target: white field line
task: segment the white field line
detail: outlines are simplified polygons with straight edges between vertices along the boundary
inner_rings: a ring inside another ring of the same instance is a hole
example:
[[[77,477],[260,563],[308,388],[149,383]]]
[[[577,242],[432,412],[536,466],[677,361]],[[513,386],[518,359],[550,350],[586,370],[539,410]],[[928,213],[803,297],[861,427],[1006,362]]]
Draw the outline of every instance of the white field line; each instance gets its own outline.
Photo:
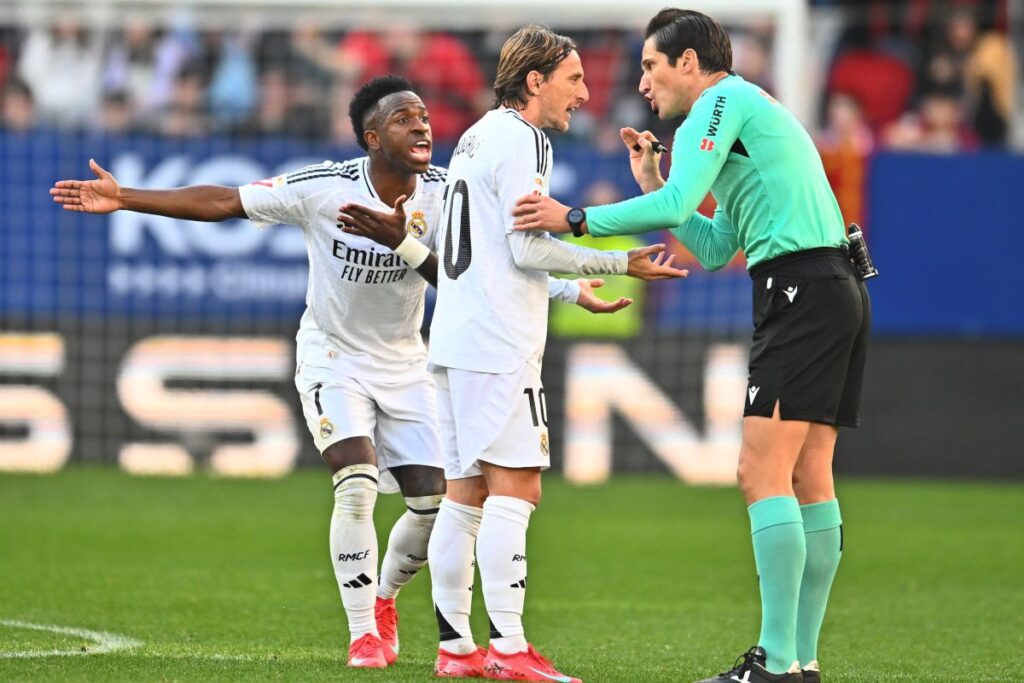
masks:
[[[142,642],[118,634],[54,625],[30,623],[17,620],[0,619],[0,626],[40,631],[72,636],[92,641],[96,645],[78,648],[58,650],[0,651],[0,659],[13,659],[47,657],[74,656],[100,654],[135,648],[141,646]]]

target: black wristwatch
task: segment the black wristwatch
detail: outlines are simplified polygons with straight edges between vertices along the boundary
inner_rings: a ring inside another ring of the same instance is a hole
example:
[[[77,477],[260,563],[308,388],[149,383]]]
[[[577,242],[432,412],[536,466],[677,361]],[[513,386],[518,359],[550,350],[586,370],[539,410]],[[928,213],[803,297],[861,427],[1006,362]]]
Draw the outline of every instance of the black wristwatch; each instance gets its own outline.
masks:
[[[582,208],[574,207],[569,210],[567,214],[567,221],[574,236],[579,237],[583,236],[582,225],[586,219],[586,213]]]

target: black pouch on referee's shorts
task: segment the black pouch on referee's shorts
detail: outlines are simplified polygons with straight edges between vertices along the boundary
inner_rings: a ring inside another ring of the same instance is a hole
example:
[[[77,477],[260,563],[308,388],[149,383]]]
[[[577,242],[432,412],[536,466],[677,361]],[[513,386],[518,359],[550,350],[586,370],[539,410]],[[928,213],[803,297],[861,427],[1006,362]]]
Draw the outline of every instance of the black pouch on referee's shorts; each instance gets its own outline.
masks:
[[[850,362],[851,350],[862,320],[860,281],[850,261],[837,249],[815,249],[786,255],[752,268],[754,331],[750,356],[749,379],[744,415],[771,417],[778,402],[781,418],[835,423]]]

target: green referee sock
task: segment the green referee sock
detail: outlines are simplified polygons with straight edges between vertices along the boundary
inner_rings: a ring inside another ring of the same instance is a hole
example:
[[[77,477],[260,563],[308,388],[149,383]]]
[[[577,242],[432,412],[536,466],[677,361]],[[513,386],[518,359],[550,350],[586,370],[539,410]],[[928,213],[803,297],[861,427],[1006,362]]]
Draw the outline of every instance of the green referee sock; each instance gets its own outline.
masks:
[[[825,502],[800,506],[803,517],[807,551],[800,593],[797,626],[797,652],[800,663],[804,666],[817,659],[816,651],[820,630],[824,617],[830,590],[841,557],[842,545],[842,522],[838,501],[834,499]]]
[[[759,575],[762,609],[762,620],[759,644],[767,653],[766,667],[770,672],[779,673],[786,672],[797,659],[796,626],[800,587],[806,559],[806,547],[803,520],[796,497],[780,496],[760,500],[748,506],[756,566]]]

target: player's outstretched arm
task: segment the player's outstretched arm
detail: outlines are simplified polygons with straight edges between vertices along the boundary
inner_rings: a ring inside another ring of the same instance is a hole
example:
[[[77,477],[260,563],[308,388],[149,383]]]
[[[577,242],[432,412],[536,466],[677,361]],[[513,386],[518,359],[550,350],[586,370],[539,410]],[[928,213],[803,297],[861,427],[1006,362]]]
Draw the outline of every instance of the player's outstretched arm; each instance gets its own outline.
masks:
[[[406,215],[404,211],[406,196],[402,195],[396,200],[393,213],[383,213],[355,203],[344,204],[339,210],[337,220],[344,232],[368,238],[392,250],[413,267],[430,284],[436,288],[438,263],[437,256],[406,231]]]
[[[64,210],[89,213],[104,214],[119,210],[127,210],[191,220],[208,221],[220,221],[232,218],[247,218],[237,188],[217,186],[195,186],[166,190],[144,190],[120,187],[113,175],[91,158],[88,164],[98,178],[94,180],[63,180],[56,182],[50,193],[55,203],[60,204]]]
[[[656,244],[644,247],[628,250],[628,265],[627,274],[633,277],[644,280],[655,280],[679,278],[686,278],[690,271],[673,268],[674,255],[665,256],[666,245],[662,244]],[[655,256],[653,260],[648,257]]]

